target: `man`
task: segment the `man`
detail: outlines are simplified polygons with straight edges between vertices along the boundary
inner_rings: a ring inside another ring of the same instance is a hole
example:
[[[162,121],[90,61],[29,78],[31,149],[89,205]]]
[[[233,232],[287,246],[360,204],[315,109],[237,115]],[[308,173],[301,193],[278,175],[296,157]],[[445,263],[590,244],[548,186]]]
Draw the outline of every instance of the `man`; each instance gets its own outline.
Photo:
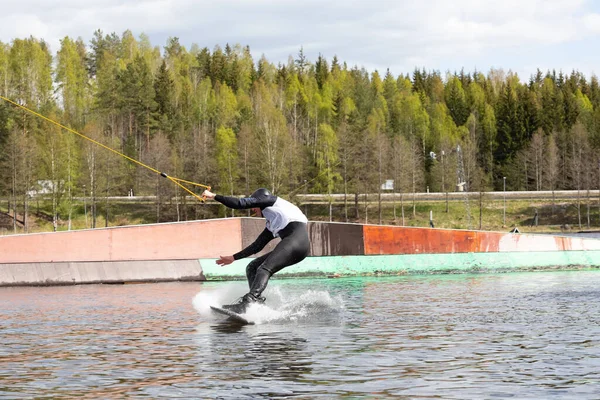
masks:
[[[266,189],[259,188],[247,198],[238,198],[218,195],[206,190],[203,194],[206,198],[215,200],[230,208],[237,209],[252,209],[257,216],[266,218],[266,227],[254,242],[236,254],[229,256],[220,256],[216,263],[223,266],[230,264],[235,260],[241,259],[260,252],[268,242],[277,237],[281,237],[281,242],[270,252],[253,260],[245,269],[250,291],[236,303],[222,307],[243,315],[250,304],[265,301],[261,294],[265,289],[271,276],[285,267],[295,264],[301,261],[308,255],[310,247],[307,229],[307,218],[297,206],[283,199],[273,195]]]

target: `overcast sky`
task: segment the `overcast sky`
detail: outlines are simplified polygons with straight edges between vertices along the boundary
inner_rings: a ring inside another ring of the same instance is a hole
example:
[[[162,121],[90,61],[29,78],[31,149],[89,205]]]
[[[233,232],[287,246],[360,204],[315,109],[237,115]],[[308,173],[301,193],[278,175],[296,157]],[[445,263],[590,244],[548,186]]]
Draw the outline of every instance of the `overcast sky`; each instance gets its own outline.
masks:
[[[37,37],[48,41],[54,54],[58,48],[60,39],[66,36],[83,38],[87,44],[96,29],[120,34],[129,28],[137,38],[142,32],[148,35],[153,45],[164,46],[168,37],[177,36],[188,49],[192,43],[213,49],[215,45],[236,44],[249,45],[256,61],[263,54],[273,63],[286,62],[290,55],[295,57],[301,46],[311,62],[321,53],[329,60],[335,55],[351,67],[355,65],[382,72],[389,68],[393,74],[410,73],[417,67],[444,72],[459,70],[488,72],[491,67],[517,72],[524,81],[537,69],[578,70],[588,76],[600,73],[600,0],[423,0],[403,1],[372,0],[366,1],[340,0],[94,0],[0,0],[0,41],[9,42],[14,38]]]

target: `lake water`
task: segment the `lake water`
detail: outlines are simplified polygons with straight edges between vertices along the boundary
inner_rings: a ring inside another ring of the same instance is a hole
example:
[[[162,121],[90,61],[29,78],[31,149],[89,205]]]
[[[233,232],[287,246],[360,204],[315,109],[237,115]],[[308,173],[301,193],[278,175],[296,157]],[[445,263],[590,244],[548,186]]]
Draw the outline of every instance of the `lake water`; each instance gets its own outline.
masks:
[[[241,327],[209,312],[208,304],[225,303],[246,292],[242,282],[134,284],[28,288],[0,288],[0,398],[64,397],[111,398],[127,397],[172,398],[408,398],[476,399],[481,398],[600,399],[600,271],[526,273],[305,280],[272,280],[267,292],[267,306],[250,309],[249,314],[258,324]]]

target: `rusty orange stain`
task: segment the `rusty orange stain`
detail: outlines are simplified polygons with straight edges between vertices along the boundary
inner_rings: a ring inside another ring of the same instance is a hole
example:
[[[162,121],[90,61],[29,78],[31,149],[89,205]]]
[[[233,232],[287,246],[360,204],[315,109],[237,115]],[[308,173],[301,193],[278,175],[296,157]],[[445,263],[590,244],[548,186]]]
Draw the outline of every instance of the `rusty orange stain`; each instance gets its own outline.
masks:
[[[562,250],[572,250],[572,242],[570,238],[564,237],[555,237],[555,240],[557,249]]]
[[[503,233],[493,232],[477,232],[478,242],[478,247],[477,252],[496,252],[500,251],[500,242],[503,237],[508,234]]]
[[[433,254],[479,252],[532,251],[567,251],[600,250],[600,243],[599,239],[563,237],[559,236],[528,234],[516,234],[510,233],[421,228],[389,226],[364,225],[363,230],[364,246],[366,255],[421,254]]]
[[[365,225],[363,230],[365,249],[365,254],[370,255],[412,254],[441,253],[458,253],[488,251],[498,251],[499,241],[503,234],[491,234],[475,231],[452,230],[420,228]]]

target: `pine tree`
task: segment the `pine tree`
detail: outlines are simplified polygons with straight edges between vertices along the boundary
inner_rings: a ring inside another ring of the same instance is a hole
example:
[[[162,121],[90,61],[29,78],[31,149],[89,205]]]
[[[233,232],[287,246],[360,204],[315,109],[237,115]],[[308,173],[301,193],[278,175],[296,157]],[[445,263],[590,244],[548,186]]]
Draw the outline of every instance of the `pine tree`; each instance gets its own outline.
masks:
[[[598,79],[596,75],[592,75],[590,82],[589,93],[589,97],[591,102],[594,107],[594,109],[596,109],[600,108],[600,86],[598,82]]]
[[[213,85],[219,82],[224,82],[227,75],[227,70],[226,59],[221,47],[217,45],[214,49],[211,57],[210,68],[210,75]]]
[[[163,60],[155,79],[154,83],[155,101],[157,105],[156,110],[159,128],[162,132],[169,133],[171,132],[171,121],[173,113],[173,103],[172,98],[174,90],[174,83],[165,61]]]
[[[309,64],[304,53],[303,47],[301,47],[298,54],[298,58],[295,61],[299,75],[301,76],[306,72],[306,68],[307,68]]]
[[[211,57],[210,50],[206,47],[204,47],[197,56],[197,60],[200,73],[200,78],[201,80],[207,77],[211,77]]]
[[[526,137],[526,129],[523,119],[523,113],[519,111],[520,106],[516,88],[512,82],[508,81],[505,85],[501,93],[498,103],[496,112],[497,124],[497,136],[498,146],[494,155],[495,159],[502,163],[514,157],[521,148]]]
[[[315,64],[315,73],[318,86],[319,89],[322,89],[328,78],[329,73],[329,69],[328,64],[325,58],[320,54],[319,55]]]
[[[146,61],[141,55],[137,55],[133,61],[127,65],[126,69],[118,73],[119,97],[119,107],[120,111],[124,116],[127,122],[128,139],[135,143],[135,152],[128,155],[140,158],[142,154],[142,146],[148,147],[151,133],[157,125],[156,118],[156,114],[157,104],[155,100],[155,92],[153,78],[149,66]]]
[[[446,104],[453,119],[457,126],[461,126],[465,124],[469,115],[469,112],[466,95],[460,80],[458,77],[454,76],[449,79],[444,91],[444,96]]]

